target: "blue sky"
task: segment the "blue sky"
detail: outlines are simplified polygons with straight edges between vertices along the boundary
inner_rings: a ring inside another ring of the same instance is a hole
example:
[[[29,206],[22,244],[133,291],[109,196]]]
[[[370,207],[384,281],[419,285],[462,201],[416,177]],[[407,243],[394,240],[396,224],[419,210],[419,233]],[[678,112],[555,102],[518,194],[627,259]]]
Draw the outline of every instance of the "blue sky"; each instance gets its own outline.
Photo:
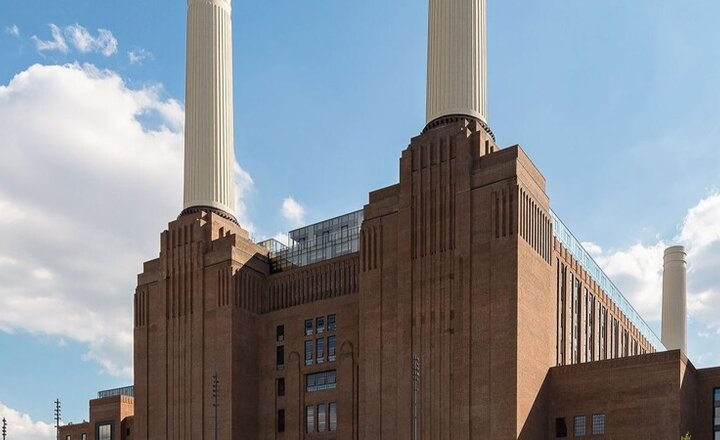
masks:
[[[34,422],[51,420],[53,399],[62,397],[66,422],[87,418],[87,401],[100,389],[130,384],[131,346],[130,310],[134,279],[143,262],[157,255],[159,233],[180,209],[181,124],[184,95],[185,1],[49,1],[5,2],[0,18],[0,204],[7,218],[0,222],[0,350],[4,364],[0,376],[0,409],[29,415]],[[720,69],[720,2],[701,0],[681,4],[665,0],[581,2],[560,1],[489,0],[489,122],[502,146],[521,144],[546,177],[553,207],[650,322],[657,327],[662,247],[679,241],[690,250],[690,358],[699,366],[720,365],[720,279],[713,269],[720,260]],[[399,153],[424,126],[426,30],[427,2],[395,0],[280,2],[234,0],[235,129],[237,159],[244,172],[240,182],[243,207],[239,216],[258,239],[362,207],[369,191],[397,182]],[[22,420],[30,424],[25,438],[47,438],[47,426]],[[67,49],[48,49],[53,37],[52,23]],[[22,270],[34,281],[23,283]]]

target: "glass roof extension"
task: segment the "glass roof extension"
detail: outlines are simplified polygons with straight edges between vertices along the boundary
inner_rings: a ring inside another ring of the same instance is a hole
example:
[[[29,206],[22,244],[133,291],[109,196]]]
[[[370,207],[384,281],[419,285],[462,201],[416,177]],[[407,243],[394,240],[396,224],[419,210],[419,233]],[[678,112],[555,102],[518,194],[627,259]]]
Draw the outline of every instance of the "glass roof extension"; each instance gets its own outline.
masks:
[[[289,247],[274,239],[267,240],[258,243],[268,249],[272,272],[279,272],[291,268],[304,266],[359,251],[358,239],[363,219],[363,209],[300,228],[289,232]]]

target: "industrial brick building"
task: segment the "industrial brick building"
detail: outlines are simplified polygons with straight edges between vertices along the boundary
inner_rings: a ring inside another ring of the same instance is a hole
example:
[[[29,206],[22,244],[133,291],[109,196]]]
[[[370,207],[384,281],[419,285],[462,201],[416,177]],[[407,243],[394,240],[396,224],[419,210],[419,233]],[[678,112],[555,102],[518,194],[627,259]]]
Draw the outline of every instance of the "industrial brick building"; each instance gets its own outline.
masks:
[[[190,0],[188,20],[188,87],[184,211],[162,234],[159,257],[145,263],[135,292],[134,416],[116,419],[130,428],[106,438],[93,431],[90,439],[294,439],[345,440],[542,439],[591,437],[613,439],[674,439],[689,431],[695,440],[720,440],[720,368],[697,370],[687,359],[683,345],[665,347],[551,209],[545,178],[520,146],[499,147],[485,120],[485,0],[431,0],[428,72],[428,115],[426,128],[400,154],[398,184],[371,192],[362,210],[290,232],[290,247],[274,241],[255,243],[234,219],[231,169],[232,99],[228,58],[230,0]],[[80,439],[76,426],[64,428],[60,438]]]

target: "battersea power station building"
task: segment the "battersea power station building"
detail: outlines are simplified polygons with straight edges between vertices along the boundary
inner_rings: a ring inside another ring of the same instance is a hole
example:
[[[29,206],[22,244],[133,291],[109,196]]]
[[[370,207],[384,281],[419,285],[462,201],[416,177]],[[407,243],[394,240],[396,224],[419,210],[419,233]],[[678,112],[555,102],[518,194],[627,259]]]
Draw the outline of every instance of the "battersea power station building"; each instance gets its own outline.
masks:
[[[103,392],[91,404],[91,421],[61,428],[61,439],[424,440],[530,439],[579,438],[677,440],[688,431],[694,440],[720,440],[720,368],[698,370],[686,357],[685,249],[677,246],[665,251],[662,340],[652,331],[551,209],[545,178],[520,146],[499,147],[486,119],[486,0],[429,0],[427,121],[399,156],[399,183],[371,192],[363,209],[290,232],[290,247],[274,241],[253,242],[234,216],[231,0],[188,0],[184,207],[161,235],[160,256],[143,264],[134,299],[134,387]]]

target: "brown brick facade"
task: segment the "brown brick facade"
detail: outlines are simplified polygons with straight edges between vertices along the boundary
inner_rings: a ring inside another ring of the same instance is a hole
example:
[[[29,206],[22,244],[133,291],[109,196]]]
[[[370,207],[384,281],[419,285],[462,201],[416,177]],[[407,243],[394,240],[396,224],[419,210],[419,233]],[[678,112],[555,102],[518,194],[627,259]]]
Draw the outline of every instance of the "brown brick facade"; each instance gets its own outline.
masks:
[[[135,393],[133,437],[141,439],[213,439],[216,425],[220,439],[326,439],[389,440],[413,438],[412,359],[419,358],[417,439],[554,439],[557,419],[565,419],[569,439],[574,436],[574,416],[585,416],[589,434],[594,414],[603,414],[604,438],[672,439],[689,430],[695,440],[712,439],[712,391],[720,385],[720,370],[697,370],[677,352],[655,353],[651,343],[554,235],[545,179],[518,145],[500,150],[489,133],[476,121],[461,118],[415,137],[400,158],[400,183],[371,193],[358,239],[360,251],[275,273],[266,249],[252,242],[243,228],[212,212],[191,212],[170,223],[162,235],[160,257],[145,264],[135,295]],[[332,317],[338,326],[331,331],[305,333],[305,321]],[[311,374],[334,372],[335,385],[310,390]],[[212,388],[214,374],[220,379],[216,420]],[[307,433],[307,410],[312,407],[315,432]],[[326,431],[317,433],[318,411],[324,411]],[[336,429],[330,431],[330,406],[336,409]],[[328,354],[331,336],[335,349],[333,358]],[[306,347],[310,347],[312,362],[306,362]],[[323,349],[323,363],[317,361],[319,347]]]

